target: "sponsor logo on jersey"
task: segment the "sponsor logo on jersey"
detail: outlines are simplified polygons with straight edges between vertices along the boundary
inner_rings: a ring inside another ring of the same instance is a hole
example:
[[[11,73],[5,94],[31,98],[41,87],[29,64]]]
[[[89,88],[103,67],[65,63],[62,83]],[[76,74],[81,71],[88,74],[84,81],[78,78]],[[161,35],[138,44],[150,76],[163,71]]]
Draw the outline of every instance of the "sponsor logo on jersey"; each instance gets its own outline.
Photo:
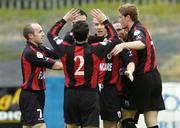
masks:
[[[99,71],[112,71],[112,63],[100,63],[99,69],[101,70]]]

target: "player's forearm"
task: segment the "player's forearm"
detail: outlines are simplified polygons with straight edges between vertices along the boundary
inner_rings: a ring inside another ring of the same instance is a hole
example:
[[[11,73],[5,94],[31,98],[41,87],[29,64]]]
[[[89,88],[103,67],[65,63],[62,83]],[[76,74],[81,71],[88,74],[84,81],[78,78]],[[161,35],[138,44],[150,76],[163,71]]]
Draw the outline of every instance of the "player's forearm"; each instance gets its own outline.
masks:
[[[116,31],[112,25],[108,20],[106,20],[102,23],[104,24],[107,31],[108,37],[108,39],[113,40],[111,39],[118,38],[117,32]]]
[[[147,46],[145,44],[140,41],[131,41],[133,42],[128,42],[122,43],[123,50],[124,49],[129,49],[140,50],[145,48]]]
[[[52,27],[48,33],[48,36],[53,39],[54,38],[58,36],[61,29],[62,29],[66,22],[64,19],[60,19],[62,20],[56,22],[56,24]]]
[[[59,36],[58,35],[60,31],[66,22],[66,21],[62,19],[63,20],[61,20],[57,22],[56,23],[50,30],[47,35],[47,37],[50,43],[55,50],[57,50],[58,44],[60,44],[61,40]]]
[[[135,65],[134,62],[130,62],[127,66],[127,71],[128,71],[132,73],[133,73],[135,69]]]

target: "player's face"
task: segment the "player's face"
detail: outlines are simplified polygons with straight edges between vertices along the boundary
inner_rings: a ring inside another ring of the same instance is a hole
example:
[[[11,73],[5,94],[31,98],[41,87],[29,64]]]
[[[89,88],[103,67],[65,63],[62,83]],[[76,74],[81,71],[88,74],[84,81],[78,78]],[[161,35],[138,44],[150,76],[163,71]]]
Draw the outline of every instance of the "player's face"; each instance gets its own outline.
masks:
[[[117,32],[120,38],[124,40],[126,40],[127,34],[127,33],[123,28],[121,24],[122,23],[114,23],[113,26]]]
[[[93,18],[93,25],[96,33],[98,37],[106,36],[107,32],[104,24],[100,23],[96,18]]]
[[[44,35],[45,35],[43,31],[41,26],[38,24],[32,24],[33,30],[34,28],[34,33],[32,37],[32,41],[36,43],[37,44],[42,44],[43,43]]]
[[[119,20],[122,26],[122,28],[127,28],[128,26],[127,22],[128,24],[127,18],[120,13],[119,16]]]
[[[72,22],[73,24],[77,22],[78,21],[86,21],[87,19],[86,15],[80,15],[76,17]]]

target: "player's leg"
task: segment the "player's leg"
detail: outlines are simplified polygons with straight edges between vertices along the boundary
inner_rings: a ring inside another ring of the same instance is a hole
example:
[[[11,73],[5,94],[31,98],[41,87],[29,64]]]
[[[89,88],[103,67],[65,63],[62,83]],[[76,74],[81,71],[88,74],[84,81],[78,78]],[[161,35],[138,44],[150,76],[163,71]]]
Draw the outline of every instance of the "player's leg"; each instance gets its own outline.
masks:
[[[103,120],[103,124],[104,128],[117,128],[117,121],[109,121]]]
[[[31,128],[31,126],[22,126],[22,128]]]
[[[82,127],[85,128],[99,128],[95,126],[84,126],[86,127]]]
[[[66,128],[77,128],[79,127],[75,124],[66,124]]]
[[[80,97],[79,108],[81,119],[81,124],[82,128],[98,128],[99,126],[99,120],[100,110],[99,99],[99,95],[97,91],[97,90],[86,89],[86,87],[84,90],[83,88],[79,94]]]
[[[136,128],[135,122],[134,119],[136,112],[137,111],[133,110],[122,109],[122,119],[121,124],[122,122],[122,128]]]
[[[38,91],[34,92],[25,90],[22,89],[20,97],[20,109],[22,114],[21,117],[21,121],[23,125],[23,128],[33,128],[34,125],[37,128],[46,128],[44,123],[43,112],[45,98],[44,91]]]
[[[64,97],[64,110],[65,124],[65,128],[78,128],[78,125],[80,125],[80,120],[79,122],[80,115],[78,109],[79,99],[78,101],[79,97],[79,90],[77,89],[71,88],[73,89],[65,88]]]
[[[130,118],[133,118],[133,120],[135,116],[137,111],[135,110],[131,110],[123,109],[122,107],[122,116],[123,114],[122,120]]]
[[[148,112],[144,112],[144,117],[146,126],[149,128],[150,126],[150,128],[154,128],[155,125],[157,128],[157,123],[158,111],[146,111]]]
[[[148,74],[152,77],[148,77],[149,81],[152,81],[148,83],[150,84],[147,84],[147,86],[151,93],[150,94],[148,98],[148,101],[150,102],[145,103],[149,106],[146,108],[145,107],[144,116],[145,122],[147,127],[150,128],[158,128],[158,111],[165,109],[163,100],[162,95],[162,83],[160,75],[158,71],[159,70],[156,70]]]
[[[46,124],[44,123],[39,123],[37,124],[32,126],[31,128],[46,128]]]
[[[104,85],[104,88],[101,90],[100,95],[100,106],[101,110],[100,115],[101,113],[101,119],[103,120],[103,124],[104,128],[117,128],[117,123],[119,120],[118,113],[119,107],[120,109],[119,96],[118,91],[116,85]]]
[[[132,94],[133,92],[131,93],[131,89],[127,90],[130,91],[125,95],[123,96],[122,101],[122,109],[121,107],[122,117],[121,122],[122,128],[136,128],[136,125],[135,124],[137,123],[134,118],[135,118],[135,116],[137,112],[135,105],[133,101],[135,100],[131,98],[134,97],[129,94],[130,93]]]

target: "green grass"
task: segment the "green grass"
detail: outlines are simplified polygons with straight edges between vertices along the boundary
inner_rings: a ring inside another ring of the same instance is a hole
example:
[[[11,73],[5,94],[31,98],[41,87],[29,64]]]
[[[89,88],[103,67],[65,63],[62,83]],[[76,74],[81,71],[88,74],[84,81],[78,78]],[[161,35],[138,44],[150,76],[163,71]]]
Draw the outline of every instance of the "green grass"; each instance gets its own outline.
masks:
[[[7,42],[10,44],[14,42],[21,42],[23,38],[12,38],[12,41],[10,37],[22,37],[21,32],[24,25],[30,22],[38,22],[44,27],[45,31],[51,27],[57,20],[58,19],[62,18],[65,13],[73,7],[69,6],[67,7],[58,9],[46,10],[37,10],[27,9],[23,10],[13,9],[0,9],[0,17],[1,15],[0,21],[1,25],[0,34],[0,43],[3,42]],[[167,49],[166,53],[168,53],[173,52],[174,55],[174,50],[171,49],[171,46],[169,49],[169,44],[164,41],[168,40],[174,33],[178,33],[179,31],[180,19],[180,4],[178,5],[173,4],[169,5],[167,4],[157,3],[156,5],[154,4],[150,4],[138,5],[138,6],[140,13],[140,20],[142,20],[143,24],[152,30],[152,32],[158,33],[161,37],[157,36],[157,42],[162,45],[159,45],[160,49],[158,49],[161,53],[159,59],[157,60],[163,64],[169,63],[167,62],[161,62],[166,55],[162,49]],[[88,14],[88,21],[91,21],[91,17],[89,14],[90,10],[94,8],[98,8],[102,10],[103,12],[109,16],[111,20],[116,20],[114,19],[118,17],[118,9],[121,3],[114,2],[110,3],[104,2],[98,2],[95,4],[84,4],[80,6],[75,5],[74,8],[80,8],[87,12]],[[13,49],[7,49],[1,46],[0,51],[0,61],[7,61],[17,59],[19,59],[22,51],[18,50],[17,51],[15,47],[14,49],[16,50],[10,51]],[[178,50],[178,45],[174,45],[175,40],[172,39],[170,42],[172,47],[177,47]],[[165,71],[168,66],[165,66],[161,65],[163,66],[163,70]],[[161,30],[165,30],[165,34],[164,31],[161,34]],[[163,74],[170,74],[168,73],[167,73],[163,72]],[[180,39],[176,37],[177,39],[176,41]],[[164,39],[162,40],[158,39],[160,38]],[[158,41],[163,41],[161,42]]]
[[[22,11],[23,10],[15,9],[1,9],[0,12],[1,17],[4,21],[8,21],[18,19],[37,19],[41,22],[43,22],[45,16],[46,18],[50,17],[55,16],[60,16],[60,17],[68,11],[71,7],[71,6],[68,7],[62,8],[55,10],[57,9],[47,10],[38,10],[26,9]],[[138,7],[140,11],[140,15],[142,16],[149,15],[155,15],[159,17],[166,17],[168,18],[174,16],[180,16],[179,12],[180,10],[180,4],[178,5],[172,5],[162,4],[158,3],[160,4],[145,4],[140,6],[140,4]],[[83,4],[81,7],[76,5],[75,8],[80,8],[88,12],[92,9],[94,8],[98,8],[102,10],[106,13],[110,15],[110,16],[114,16],[118,15],[118,9],[120,5],[120,3],[116,2],[109,3],[105,2],[98,2],[95,4]],[[180,18],[177,18],[173,20],[180,20]]]
[[[1,47],[0,52],[0,61],[3,62],[7,61],[16,60],[20,58],[21,54],[21,52],[17,51],[19,52],[10,52],[10,51],[6,49],[2,49]]]
[[[48,10],[37,10],[27,9],[23,10],[15,9],[0,9],[0,13],[1,19],[0,18],[1,25],[0,34],[2,35],[6,35],[7,33],[11,33],[15,34],[17,32],[21,31],[23,26],[28,23],[31,22],[37,22],[45,26],[48,26],[55,22],[58,19],[62,18],[62,17],[66,12],[72,8],[71,6],[63,8]],[[168,25],[171,24],[175,24],[175,25],[180,23],[180,4],[178,5],[156,4],[158,5],[151,4],[145,5],[147,4],[139,6],[138,7],[140,11],[140,20],[141,18],[146,25],[147,23],[149,27],[155,25],[155,27],[162,24]],[[95,4],[84,4],[80,7],[81,6],[73,6],[76,8],[80,8],[84,10],[89,14],[90,10],[94,8],[99,8],[113,20],[118,17],[118,9],[120,5],[120,3],[114,2],[110,3],[104,2],[98,2]],[[91,17],[87,19],[91,20]],[[87,15],[90,17],[92,16]]]

